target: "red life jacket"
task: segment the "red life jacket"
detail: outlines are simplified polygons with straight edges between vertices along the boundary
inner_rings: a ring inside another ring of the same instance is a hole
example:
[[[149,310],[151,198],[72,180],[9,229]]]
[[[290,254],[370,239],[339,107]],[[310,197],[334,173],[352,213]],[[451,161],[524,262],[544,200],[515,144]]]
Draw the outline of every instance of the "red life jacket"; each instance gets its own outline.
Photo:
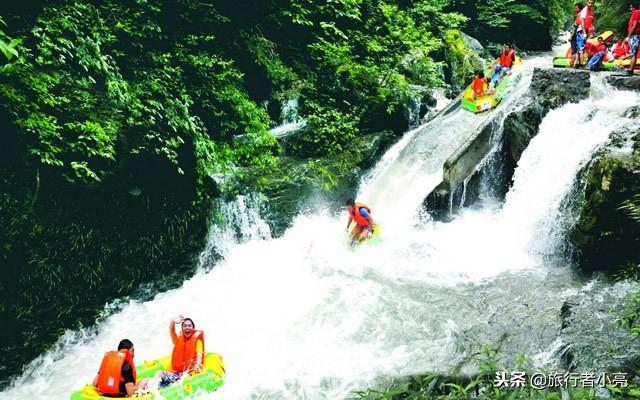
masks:
[[[513,49],[504,49],[499,58],[499,61],[500,65],[505,66],[503,67],[511,68],[513,64],[513,60],[515,53]]]
[[[197,342],[202,340],[203,352],[204,353],[204,332],[199,330],[194,330],[192,334],[189,338],[185,338],[183,334],[181,334],[177,337],[172,354],[172,369],[176,372],[182,372],[191,369],[197,358]]]
[[[586,34],[589,35],[593,34],[594,30],[593,22],[594,20],[593,13],[590,7],[586,6],[586,17],[583,22],[583,24],[586,30]]]
[[[370,215],[372,213],[371,212],[370,208],[363,204],[359,203],[355,203],[353,207],[349,210],[349,213],[351,217],[358,226],[366,226],[370,225],[369,221],[364,217],[360,214],[360,208],[365,208]]]
[[[484,89],[485,79],[478,76],[477,75],[474,79],[472,87],[473,89],[474,94],[478,97],[482,96],[484,93]]]
[[[612,55],[613,53],[614,58],[621,58],[625,57],[628,53],[628,51],[626,47],[624,41],[623,43],[615,45],[612,50]]]
[[[640,35],[640,9],[634,9],[632,12],[628,25],[628,36],[639,35]],[[631,30],[633,26],[634,22],[638,22],[636,26],[635,31],[632,32]]]
[[[580,26],[582,22],[581,17],[581,12],[577,12],[576,14],[575,25]]]
[[[604,44],[599,43],[597,44],[593,44],[589,42],[585,42],[585,50],[589,56],[592,56],[601,51],[605,52],[605,49]]]
[[[122,394],[120,391],[120,383],[125,381],[122,375],[122,368],[125,361],[128,362],[131,367],[134,379],[134,381],[137,381],[137,374],[132,355],[126,348],[118,351],[111,351],[106,353],[103,359],[98,373],[97,390],[103,394],[114,394],[112,395]]]

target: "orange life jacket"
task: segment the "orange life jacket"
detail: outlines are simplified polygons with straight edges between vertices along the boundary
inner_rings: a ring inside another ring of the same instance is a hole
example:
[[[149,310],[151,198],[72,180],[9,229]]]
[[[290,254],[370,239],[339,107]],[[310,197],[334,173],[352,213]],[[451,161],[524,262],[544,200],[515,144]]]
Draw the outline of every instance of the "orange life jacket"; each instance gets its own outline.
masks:
[[[122,375],[122,368],[125,361],[128,362],[131,367],[134,379],[134,381],[137,381],[137,375],[132,355],[126,348],[118,351],[111,351],[106,353],[102,361],[98,374],[97,387],[99,392],[103,394],[122,394],[120,391],[120,383],[125,381]]]
[[[172,369],[176,372],[182,372],[191,369],[197,357],[197,342],[202,340],[203,351],[204,353],[204,333],[199,330],[194,330],[192,334],[189,338],[185,338],[182,333],[177,337],[172,354]]]
[[[515,53],[513,49],[505,49],[501,54],[499,60],[500,65],[505,66],[503,67],[511,68],[513,63],[513,60]]]
[[[371,209],[365,205],[360,203],[355,203],[353,207],[349,210],[349,213],[351,217],[358,226],[368,226],[370,223],[367,219],[360,214],[360,208],[365,208],[370,215],[371,213]]]
[[[477,75],[474,79],[472,87],[473,89],[474,94],[478,97],[482,96],[484,93],[484,91],[485,79],[481,78]]]

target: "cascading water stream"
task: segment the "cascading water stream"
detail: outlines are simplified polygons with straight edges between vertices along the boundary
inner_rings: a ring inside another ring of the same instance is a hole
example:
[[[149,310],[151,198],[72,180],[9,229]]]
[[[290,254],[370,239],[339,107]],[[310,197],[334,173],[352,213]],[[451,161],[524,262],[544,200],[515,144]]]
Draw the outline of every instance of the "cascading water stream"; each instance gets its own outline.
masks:
[[[207,273],[203,269],[180,288],[159,294],[150,302],[131,301],[124,309],[104,319],[93,329],[67,332],[51,350],[39,356],[13,384],[0,394],[0,399],[64,399],[93,378],[104,351],[110,350],[125,336],[135,343],[138,362],[168,354],[171,349],[167,326],[172,315],[188,314],[206,333],[207,350],[220,353],[226,361],[227,379],[220,391],[202,398],[221,399],[339,399],[384,377],[431,371],[448,372],[464,358],[470,343],[497,343],[505,334],[509,337],[503,344],[508,352],[540,355],[557,346],[560,304],[579,287],[561,255],[552,258],[555,236],[546,234],[554,230],[561,200],[571,193],[576,173],[614,128],[629,121],[620,116],[628,104],[638,104],[638,96],[630,92],[602,97],[602,77],[597,77],[590,99],[550,112],[519,162],[512,187],[501,210],[466,210],[451,223],[412,223],[423,198],[439,181],[442,163],[464,136],[462,130],[476,126],[482,118],[459,110],[408,133],[361,183],[360,198],[374,206],[374,215],[383,226],[383,243],[353,252],[345,248],[343,236],[345,217],[322,210],[298,217],[282,238],[270,239],[262,233],[245,242],[237,243],[233,234],[216,235],[225,258]],[[254,198],[227,205],[250,218],[241,223],[251,232],[262,226]],[[537,357],[554,364],[554,357]],[[524,78],[515,91],[524,90]]]
[[[283,103],[281,115],[282,123],[276,127],[272,128],[269,132],[275,137],[285,137],[304,127],[306,123],[303,119],[301,119],[298,113],[298,97],[294,97]]]

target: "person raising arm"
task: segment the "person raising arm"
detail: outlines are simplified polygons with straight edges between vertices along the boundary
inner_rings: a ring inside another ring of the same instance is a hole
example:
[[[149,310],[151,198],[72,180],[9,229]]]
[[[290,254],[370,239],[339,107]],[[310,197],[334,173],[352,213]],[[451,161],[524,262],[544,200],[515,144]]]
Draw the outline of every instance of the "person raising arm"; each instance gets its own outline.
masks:
[[[176,372],[201,372],[204,362],[204,332],[200,330],[196,330],[193,320],[181,315],[170,321],[169,329],[172,342],[174,346],[172,354],[172,369]],[[176,325],[181,325],[181,332],[177,334]]]

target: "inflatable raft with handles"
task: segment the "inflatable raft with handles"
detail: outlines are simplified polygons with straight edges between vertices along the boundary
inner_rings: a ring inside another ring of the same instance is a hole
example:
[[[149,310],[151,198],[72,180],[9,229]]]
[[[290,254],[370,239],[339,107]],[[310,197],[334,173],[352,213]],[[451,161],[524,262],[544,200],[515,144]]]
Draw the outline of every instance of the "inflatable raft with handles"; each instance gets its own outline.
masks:
[[[495,88],[493,93],[476,98],[473,92],[473,84],[470,84],[465,90],[461,102],[461,106],[465,109],[474,113],[478,113],[490,110],[496,107],[508,93],[512,83],[518,78],[521,69],[522,61],[520,57],[516,57],[510,73],[502,77]],[[486,77],[490,79],[494,72],[495,66],[498,60],[487,68],[484,71]]]
[[[185,377],[173,384],[159,390],[158,393],[150,393],[134,398],[145,400],[162,399],[171,400],[186,399],[197,393],[206,392],[213,392],[223,385],[225,373],[223,360],[218,354],[210,353],[206,353],[203,371],[199,373]],[[142,364],[136,366],[137,375],[138,379],[153,378],[158,372],[170,370],[171,356],[167,356],[153,361],[146,361]],[[108,400],[113,398],[111,397],[102,396],[93,385],[87,385],[82,389],[73,393],[70,398],[72,400]]]

